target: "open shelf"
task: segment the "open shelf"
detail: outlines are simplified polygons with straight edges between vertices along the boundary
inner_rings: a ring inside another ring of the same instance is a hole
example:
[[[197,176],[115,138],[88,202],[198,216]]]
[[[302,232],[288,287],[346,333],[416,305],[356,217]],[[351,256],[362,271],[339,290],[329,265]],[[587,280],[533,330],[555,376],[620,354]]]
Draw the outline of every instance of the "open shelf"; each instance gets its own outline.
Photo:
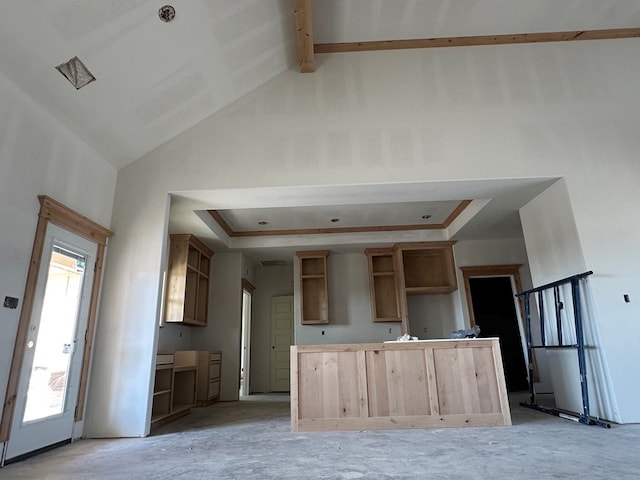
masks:
[[[302,313],[301,323],[306,325],[313,324],[329,324],[328,309],[327,258],[329,251],[305,251],[296,253],[300,262],[300,282]]]

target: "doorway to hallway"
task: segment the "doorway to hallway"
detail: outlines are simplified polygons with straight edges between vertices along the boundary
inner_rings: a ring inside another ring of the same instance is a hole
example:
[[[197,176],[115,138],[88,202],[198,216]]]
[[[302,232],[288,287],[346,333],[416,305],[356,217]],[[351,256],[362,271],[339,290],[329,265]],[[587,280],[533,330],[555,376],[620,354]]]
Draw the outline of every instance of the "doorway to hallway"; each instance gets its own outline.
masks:
[[[509,277],[491,277],[487,278],[469,278],[475,324],[481,328],[481,337],[496,337],[500,338],[507,389],[510,392],[524,391],[528,389],[528,381],[527,372],[516,310],[513,288]]]

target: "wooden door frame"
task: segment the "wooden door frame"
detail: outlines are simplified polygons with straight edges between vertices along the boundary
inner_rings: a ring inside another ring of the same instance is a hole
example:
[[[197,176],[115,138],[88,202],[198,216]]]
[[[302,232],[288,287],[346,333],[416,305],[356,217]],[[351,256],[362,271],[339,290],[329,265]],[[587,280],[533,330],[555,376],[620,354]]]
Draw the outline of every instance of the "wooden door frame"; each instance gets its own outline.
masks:
[[[473,310],[473,304],[471,294],[469,279],[473,277],[500,277],[509,276],[513,278],[516,290],[516,293],[522,291],[522,287],[519,270],[522,264],[509,264],[507,265],[466,266],[464,267],[459,267],[463,274],[463,279],[467,303],[469,317],[470,327],[475,326],[475,316]],[[520,298],[518,302],[520,306],[520,314],[521,322],[524,322],[524,306]],[[524,332],[524,324],[521,324]]]
[[[519,270],[523,264],[508,264],[506,265],[492,265],[459,267],[462,272],[468,311],[470,327],[475,326],[475,318],[470,286],[470,278],[475,277],[482,277],[486,278],[497,277],[512,277],[515,287],[517,293],[523,291]],[[518,302],[520,313],[520,322],[521,330],[526,336],[525,315],[524,305],[522,297],[518,297]],[[533,361],[534,381],[539,382],[539,374],[535,357],[528,361]],[[525,359],[527,353],[525,348]]]
[[[107,240],[114,233],[46,195],[39,195],[40,206],[36,230],[19,319],[0,425],[0,442],[6,442],[9,438],[16,404],[18,388],[29,327],[34,304],[36,287],[41,263],[45,237],[48,224],[56,225],[97,244],[97,253],[94,278],[91,290],[89,313],[85,341],[76,410],[74,414],[74,422],[80,421],[83,417],[91,354],[102,274],[103,263]]]

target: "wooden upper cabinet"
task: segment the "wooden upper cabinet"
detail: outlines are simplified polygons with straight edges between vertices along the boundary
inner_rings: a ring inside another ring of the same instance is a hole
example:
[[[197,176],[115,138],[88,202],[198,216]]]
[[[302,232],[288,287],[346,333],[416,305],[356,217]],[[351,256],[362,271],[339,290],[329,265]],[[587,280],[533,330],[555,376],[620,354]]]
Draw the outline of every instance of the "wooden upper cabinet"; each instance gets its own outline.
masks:
[[[365,252],[368,258],[368,265],[371,303],[373,322],[402,322],[401,307],[401,294],[398,282],[399,281],[396,254],[393,248],[385,248],[383,249],[366,249]]]
[[[456,242],[450,241],[432,242],[399,244],[395,247],[401,259],[403,286],[406,294],[428,294],[449,293],[458,289],[452,245]]]
[[[211,259],[213,252],[206,245],[193,235],[189,234],[171,234],[170,239],[170,249],[167,276],[167,285],[165,299],[165,310],[164,321],[168,323],[180,323],[190,325],[203,326],[207,325]]]
[[[301,251],[296,253],[300,262],[300,283],[302,314],[301,319],[302,324],[329,324],[328,309],[327,258],[329,251]]]

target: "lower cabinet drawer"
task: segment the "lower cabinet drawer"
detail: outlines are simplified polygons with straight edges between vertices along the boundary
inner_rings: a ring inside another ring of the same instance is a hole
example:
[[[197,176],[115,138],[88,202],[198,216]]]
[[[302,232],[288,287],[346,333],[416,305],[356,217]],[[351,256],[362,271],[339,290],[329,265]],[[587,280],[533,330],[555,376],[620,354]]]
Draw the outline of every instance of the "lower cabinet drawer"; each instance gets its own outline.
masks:
[[[212,364],[210,367],[210,371],[209,373],[210,379],[219,379],[221,370],[221,366],[218,362],[217,364]]]
[[[174,353],[158,353],[156,356],[156,365],[170,365],[174,363],[174,357],[175,357]]]
[[[220,382],[221,381],[218,380],[211,382],[209,384],[209,398],[213,398],[219,396],[220,392]]]

